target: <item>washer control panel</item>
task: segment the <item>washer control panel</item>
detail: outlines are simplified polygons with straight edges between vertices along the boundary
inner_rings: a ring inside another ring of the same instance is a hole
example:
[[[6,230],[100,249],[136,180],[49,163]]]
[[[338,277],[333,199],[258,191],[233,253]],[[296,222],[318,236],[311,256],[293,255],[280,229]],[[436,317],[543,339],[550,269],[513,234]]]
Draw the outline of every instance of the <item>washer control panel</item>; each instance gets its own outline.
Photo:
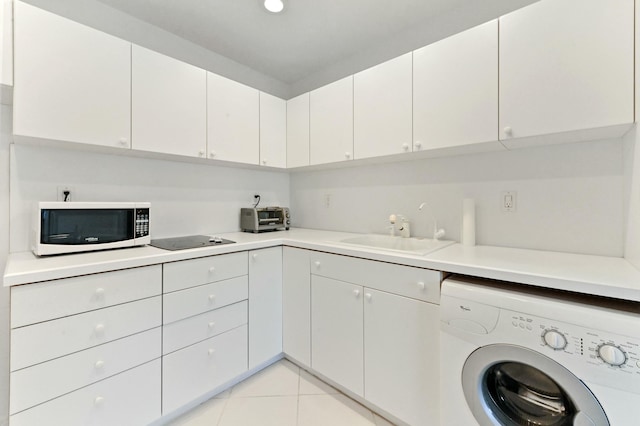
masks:
[[[589,329],[579,326],[516,312],[501,310],[500,319],[492,340],[502,335],[500,340],[528,347],[550,357],[569,369],[592,381],[617,388],[627,389],[640,394],[640,340],[621,335]]]

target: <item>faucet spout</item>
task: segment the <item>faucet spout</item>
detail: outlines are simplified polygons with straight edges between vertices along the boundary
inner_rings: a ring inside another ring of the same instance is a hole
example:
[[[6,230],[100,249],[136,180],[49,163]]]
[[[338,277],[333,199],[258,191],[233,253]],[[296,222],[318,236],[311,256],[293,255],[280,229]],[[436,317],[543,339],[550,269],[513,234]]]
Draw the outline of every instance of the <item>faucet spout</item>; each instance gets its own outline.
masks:
[[[431,214],[431,216],[433,219],[433,236],[432,238],[436,241],[445,236],[445,230],[443,229],[438,229],[436,217]],[[418,210],[421,211],[427,204],[427,202],[423,202],[419,205]]]

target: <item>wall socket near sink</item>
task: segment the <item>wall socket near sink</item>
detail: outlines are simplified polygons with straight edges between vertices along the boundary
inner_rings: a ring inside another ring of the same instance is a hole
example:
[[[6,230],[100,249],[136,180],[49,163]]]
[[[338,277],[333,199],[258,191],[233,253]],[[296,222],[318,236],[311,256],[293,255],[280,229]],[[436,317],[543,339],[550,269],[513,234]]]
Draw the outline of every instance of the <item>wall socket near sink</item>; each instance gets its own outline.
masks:
[[[502,191],[501,196],[501,206],[503,212],[515,212],[517,203],[517,195],[516,191]]]
[[[57,186],[57,193],[56,200],[59,201],[66,201],[69,202],[74,200],[76,195],[75,188],[71,186]],[[65,192],[68,190],[69,194],[65,200]]]

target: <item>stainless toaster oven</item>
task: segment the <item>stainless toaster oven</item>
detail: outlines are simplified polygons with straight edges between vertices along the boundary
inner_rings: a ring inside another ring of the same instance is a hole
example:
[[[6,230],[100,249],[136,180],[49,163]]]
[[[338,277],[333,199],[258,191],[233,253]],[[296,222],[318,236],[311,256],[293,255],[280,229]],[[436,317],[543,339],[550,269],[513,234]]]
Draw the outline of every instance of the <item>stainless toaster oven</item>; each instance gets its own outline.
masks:
[[[290,216],[289,209],[285,207],[266,207],[262,208],[241,208],[241,231],[257,233],[263,231],[282,230],[289,230],[290,226]]]

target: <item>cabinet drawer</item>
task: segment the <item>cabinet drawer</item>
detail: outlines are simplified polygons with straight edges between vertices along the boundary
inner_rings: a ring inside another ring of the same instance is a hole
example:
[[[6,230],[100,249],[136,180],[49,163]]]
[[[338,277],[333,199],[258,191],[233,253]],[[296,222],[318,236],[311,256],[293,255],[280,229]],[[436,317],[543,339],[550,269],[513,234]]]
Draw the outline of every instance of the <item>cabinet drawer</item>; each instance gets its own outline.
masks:
[[[163,324],[167,324],[176,321],[244,300],[248,298],[248,278],[246,275],[227,280],[210,284],[200,286],[164,295],[163,302]]]
[[[178,351],[163,357],[163,414],[169,413],[198,397],[246,372],[248,363],[247,326],[244,325],[220,335]]]
[[[14,328],[128,302],[161,294],[162,278],[160,265],[151,266],[83,276],[12,287],[11,292],[11,327]],[[52,300],[64,301],[64,303],[51,303]]]
[[[161,363],[158,359],[58,398],[11,416],[10,421],[10,426],[36,426],[49,425],[82,426],[145,425],[160,417],[161,389]]]
[[[156,327],[161,324],[161,295],[151,298],[63,318],[16,329],[11,330],[11,371],[15,371],[29,366],[111,341]]]
[[[362,259],[324,253],[312,253],[311,258],[311,273],[313,274],[361,285],[375,289],[434,303],[439,303],[440,295],[441,272],[437,271]]]
[[[190,260],[165,264],[163,271],[163,284],[165,293],[223,280],[248,274],[248,257],[247,252],[235,253]]]
[[[167,354],[190,345],[220,334],[247,323],[248,315],[247,300],[212,311],[211,311],[163,326],[163,354]]]
[[[161,333],[159,327],[154,329],[40,364],[11,373],[10,413],[13,414],[62,395],[117,374],[160,357]]]

